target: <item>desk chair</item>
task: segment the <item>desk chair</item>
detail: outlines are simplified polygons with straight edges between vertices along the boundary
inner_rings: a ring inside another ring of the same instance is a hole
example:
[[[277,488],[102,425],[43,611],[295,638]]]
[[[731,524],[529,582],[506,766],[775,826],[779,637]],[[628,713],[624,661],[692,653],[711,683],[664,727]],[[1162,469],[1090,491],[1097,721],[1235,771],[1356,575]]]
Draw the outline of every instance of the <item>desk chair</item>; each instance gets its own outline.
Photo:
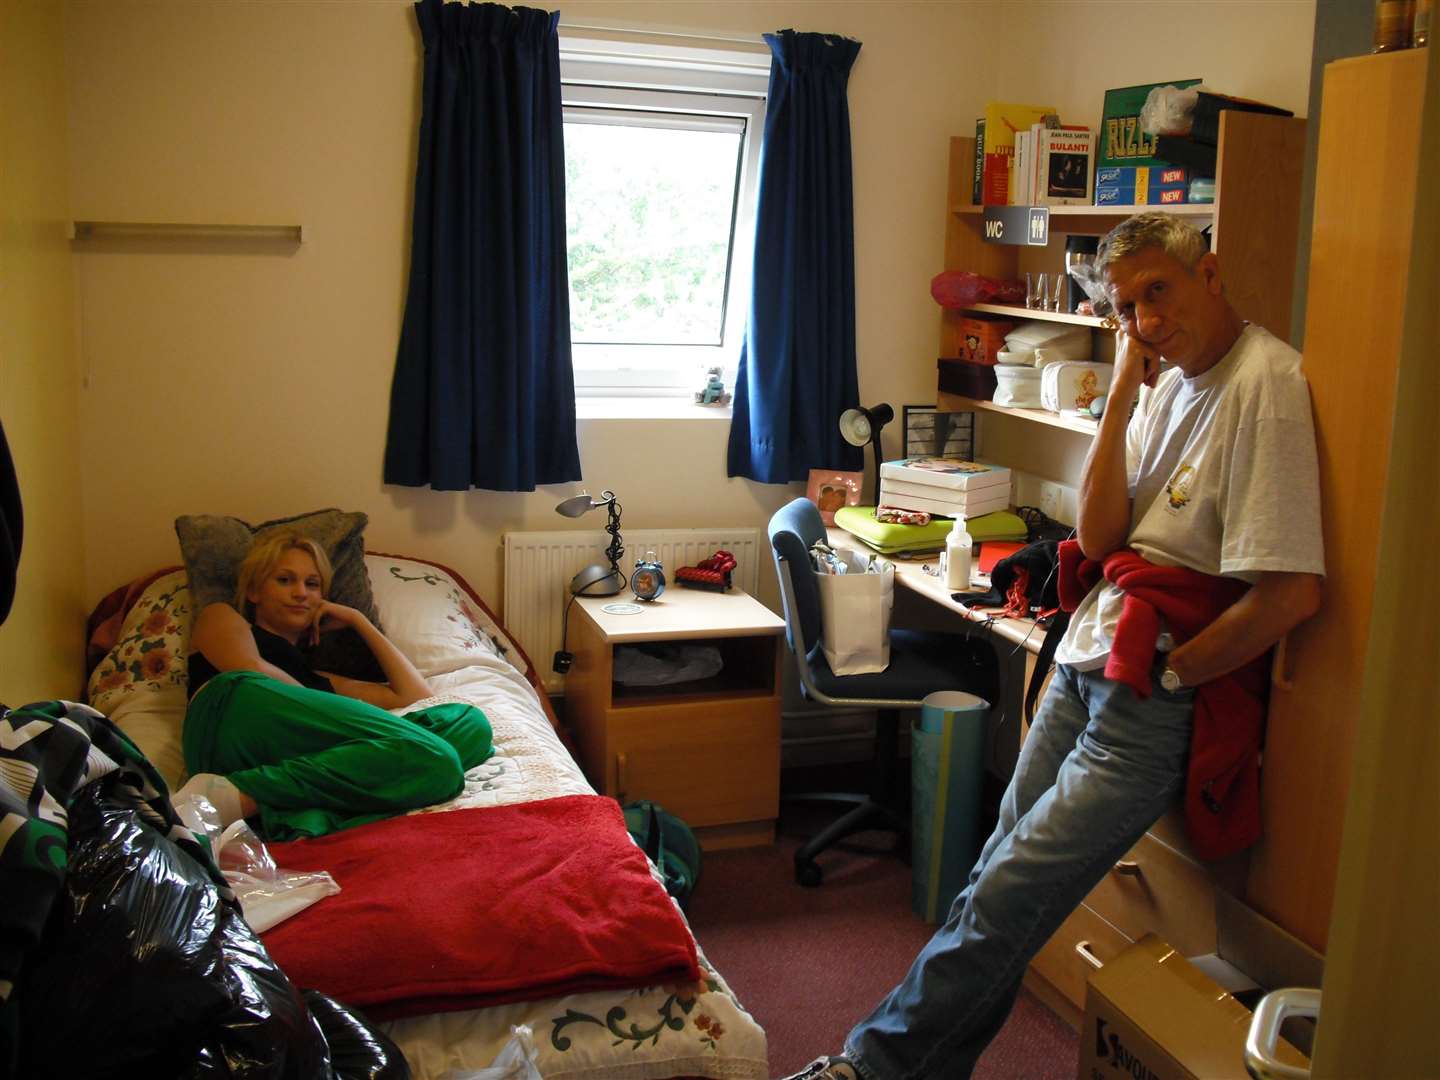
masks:
[[[878,829],[905,835],[910,827],[897,788],[900,709],[919,709],[924,697],[935,691],[962,690],[993,702],[999,669],[992,647],[985,641],[964,635],[900,630],[890,631],[890,665],[881,673],[839,676],[833,673],[820,646],[821,624],[819,592],[809,554],[812,545],[828,536],[816,505],[799,497],[776,512],[768,526],[783,603],[787,643],[796,662],[803,696],[828,706],[849,708],[864,707],[877,709],[870,791],[865,794],[840,793],[798,797],[850,803],[853,807],[805,843],[795,854],[796,879],[802,886],[819,886],[823,874],[814,857],[855,832]]]

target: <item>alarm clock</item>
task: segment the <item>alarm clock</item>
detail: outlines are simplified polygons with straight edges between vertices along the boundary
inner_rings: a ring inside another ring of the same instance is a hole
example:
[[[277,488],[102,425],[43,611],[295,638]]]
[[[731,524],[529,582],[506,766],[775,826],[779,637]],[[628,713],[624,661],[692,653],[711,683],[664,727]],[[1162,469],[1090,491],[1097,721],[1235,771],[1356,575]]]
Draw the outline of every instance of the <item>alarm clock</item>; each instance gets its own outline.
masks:
[[[654,601],[662,594],[666,586],[666,580],[662,564],[656,556],[655,552],[651,551],[642,559],[637,559],[630,581],[630,586],[637,599],[647,601]]]

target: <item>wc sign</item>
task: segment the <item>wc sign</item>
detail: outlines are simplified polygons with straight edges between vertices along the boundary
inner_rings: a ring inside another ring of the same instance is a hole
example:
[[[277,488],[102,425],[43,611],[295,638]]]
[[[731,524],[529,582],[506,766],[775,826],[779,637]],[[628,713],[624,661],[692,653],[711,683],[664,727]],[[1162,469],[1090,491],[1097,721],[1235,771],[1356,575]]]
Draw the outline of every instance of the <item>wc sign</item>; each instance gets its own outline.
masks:
[[[983,234],[986,242],[1024,246],[1046,246],[1049,241],[1049,208],[1042,206],[1035,207],[1017,206],[985,206],[983,214]]]

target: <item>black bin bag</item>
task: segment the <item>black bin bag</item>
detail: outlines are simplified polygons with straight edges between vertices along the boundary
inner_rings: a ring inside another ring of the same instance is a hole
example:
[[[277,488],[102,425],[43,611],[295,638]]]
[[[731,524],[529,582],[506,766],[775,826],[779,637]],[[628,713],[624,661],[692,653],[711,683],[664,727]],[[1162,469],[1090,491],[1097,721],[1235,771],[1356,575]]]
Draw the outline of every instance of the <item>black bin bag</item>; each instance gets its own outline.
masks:
[[[270,958],[209,856],[174,814],[162,781],[144,758],[103,716],[83,706],[58,701],[0,714],[0,809],[29,819],[0,844],[0,890],[21,901],[0,919],[0,959],[19,966],[8,1000],[0,1004],[0,1076],[35,1078],[173,1077],[248,1080],[404,1080],[410,1073],[398,1048],[343,1006],[316,993],[308,1002]],[[345,1063],[338,1068],[326,1033],[335,1032]]]

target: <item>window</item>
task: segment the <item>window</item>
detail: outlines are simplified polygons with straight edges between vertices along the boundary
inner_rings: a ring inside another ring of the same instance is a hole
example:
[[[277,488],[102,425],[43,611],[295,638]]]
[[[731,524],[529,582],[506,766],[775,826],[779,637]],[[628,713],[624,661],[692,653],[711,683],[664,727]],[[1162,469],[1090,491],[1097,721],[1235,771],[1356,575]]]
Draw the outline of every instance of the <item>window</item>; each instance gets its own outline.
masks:
[[[577,394],[614,396],[687,395],[704,385],[707,368],[722,367],[727,386],[732,385],[747,313],[756,182],[769,54],[575,38],[562,33],[561,47],[566,159],[566,204],[572,340]]]

